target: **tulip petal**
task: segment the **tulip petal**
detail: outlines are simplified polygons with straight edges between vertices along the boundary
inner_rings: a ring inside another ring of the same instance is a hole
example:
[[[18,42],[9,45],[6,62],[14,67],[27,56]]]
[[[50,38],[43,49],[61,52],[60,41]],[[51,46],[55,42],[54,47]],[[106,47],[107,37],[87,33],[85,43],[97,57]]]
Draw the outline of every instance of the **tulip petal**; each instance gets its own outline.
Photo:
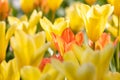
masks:
[[[37,49],[41,47],[45,42],[45,32],[41,32],[37,33],[34,37],[34,39],[36,46]]]
[[[6,52],[5,54],[6,50],[6,47],[7,43],[6,45],[5,33],[6,27],[5,26],[5,22],[0,22],[0,43],[1,41],[0,48],[0,63],[4,58],[5,60],[5,58]]]
[[[38,49],[33,56],[33,58],[31,62],[31,65],[36,66],[38,66],[44,55],[45,51],[49,48],[50,44],[51,43],[47,43],[45,44]]]
[[[63,57],[64,60],[66,61],[70,61],[74,63],[79,66],[80,65],[77,59],[77,58],[72,51],[69,51],[65,53]]]
[[[21,78],[24,80],[39,80],[41,75],[41,74],[38,68],[37,68],[30,66],[26,66],[22,68],[20,72],[21,74]]]
[[[38,12],[38,14],[36,10],[35,9],[30,17],[29,22],[28,30],[30,34],[34,34],[35,33],[37,28],[36,25],[39,21],[42,15],[42,12]]]

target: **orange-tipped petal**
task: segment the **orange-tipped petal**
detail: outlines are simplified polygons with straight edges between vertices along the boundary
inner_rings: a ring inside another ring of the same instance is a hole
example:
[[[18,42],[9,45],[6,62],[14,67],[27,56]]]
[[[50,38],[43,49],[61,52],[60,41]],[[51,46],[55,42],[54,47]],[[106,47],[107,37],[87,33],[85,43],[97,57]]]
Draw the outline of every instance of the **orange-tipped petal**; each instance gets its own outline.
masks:
[[[64,50],[64,42],[61,37],[57,36],[53,33],[52,34],[52,38],[58,51],[59,51],[62,56],[63,56]]]
[[[61,38],[62,36],[62,38],[67,44],[73,41],[74,39],[75,41],[75,36],[71,29],[70,28],[66,28],[63,32]]]
[[[82,45],[84,38],[83,34],[84,33],[80,32],[76,34],[75,38],[76,42],[78,45]]]
[[[110,35],[106,33],[103,33],[101,37],[100,37],[98,41],[102,46],[102,48],[110,42]]]

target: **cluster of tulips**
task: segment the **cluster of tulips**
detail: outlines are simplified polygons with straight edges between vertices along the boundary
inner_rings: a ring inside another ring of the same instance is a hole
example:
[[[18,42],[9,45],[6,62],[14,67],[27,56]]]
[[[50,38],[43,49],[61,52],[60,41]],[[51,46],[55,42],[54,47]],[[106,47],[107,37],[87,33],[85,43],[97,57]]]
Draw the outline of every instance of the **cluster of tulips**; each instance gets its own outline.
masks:
[[[27,13],[32,11],[29,17],[25,14],[18,18],[13,16],[9,15],[10,8],[8,8],[8,0],[0,0],[0,57],[0,80],[120,80],[120,49],[119,45],[120,39],[120,21],[119,23],[120,17],[120,0],[108,0],[110,4],[105,4],[101,6],[93,3],[97,0],[86,0],[87,4],[79,2],[75,2],[65,9],[65,16],[56,18],[54,16],[56,11],[64,0],[21,0],[21,5],[23,12]],[[53,15],[50,21],[46,16],[42,15],[47,13],[51,9]],[[15,56],[13,58],[7,61],[6,58],[8,50]],[[35,10],[34,7],[38,6],[42,6],[41,10]],[[38,30],[38,25],[42,29]],[[5,6],[6,10],[3,9]]]

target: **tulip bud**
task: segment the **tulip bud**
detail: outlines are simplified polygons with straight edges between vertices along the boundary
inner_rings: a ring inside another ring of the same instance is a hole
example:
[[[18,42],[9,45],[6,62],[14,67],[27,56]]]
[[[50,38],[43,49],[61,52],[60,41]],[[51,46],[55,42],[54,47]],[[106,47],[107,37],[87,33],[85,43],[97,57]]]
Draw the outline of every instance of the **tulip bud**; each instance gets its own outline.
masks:
[[[21,10],[22,8],[23,12],[27,13],[31,12],[34,8],[34,0],[20,0]]]
[[[8,16],[9,10],[8,0],[0,0],[0,20],[3,20]]]
[[[107,0],[108,2],[109,3],[114,6],[114,14],[117,14],[115,15],[120,16],[120,0]]]
[[[63,1],[64,0],[47,0],[48,6],[52,11],[56,11],[60,6]]]
[[[95,3],[97,1],[95,0],[85,0],[87,4],[91,5]]]

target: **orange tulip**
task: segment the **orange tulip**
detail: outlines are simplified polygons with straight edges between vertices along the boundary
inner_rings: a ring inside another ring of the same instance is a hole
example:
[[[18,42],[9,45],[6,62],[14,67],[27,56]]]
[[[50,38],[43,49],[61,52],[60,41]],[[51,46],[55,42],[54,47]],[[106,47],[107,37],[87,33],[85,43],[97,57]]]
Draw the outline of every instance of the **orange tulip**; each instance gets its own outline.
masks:
[[[49,9],[47,2],[47,0],[35,0],[35,4],[34,2],[35,6],[36,7],[38,8],[39,6],[44,13],[48,13]]]
[[[0,20],[2,20],[6,19],[7,15],[8,17],[9,9],[8,0],[0,0]]]
[[[62,34],[63,35],[59,36],[53,33],[52,35],[53,39],[54,42],[57,49],[61,54],[61,55],[65,54],[63,53],[69,51],[72,47],[73,44],[76,44],[80,46],[81,44],[82,46],[83,40],[83,33],[82,32],[78,32],[75,36],[74,34],[70,28],[66,28],[62,33]]]
[[[34,8],[34,0],[20,0],[21,8],[23,11],[23,12],[27,13],[31,12]]]
[[[95,0],[85,0],[87,4],[91,5],[95,3],[97,1]]]

